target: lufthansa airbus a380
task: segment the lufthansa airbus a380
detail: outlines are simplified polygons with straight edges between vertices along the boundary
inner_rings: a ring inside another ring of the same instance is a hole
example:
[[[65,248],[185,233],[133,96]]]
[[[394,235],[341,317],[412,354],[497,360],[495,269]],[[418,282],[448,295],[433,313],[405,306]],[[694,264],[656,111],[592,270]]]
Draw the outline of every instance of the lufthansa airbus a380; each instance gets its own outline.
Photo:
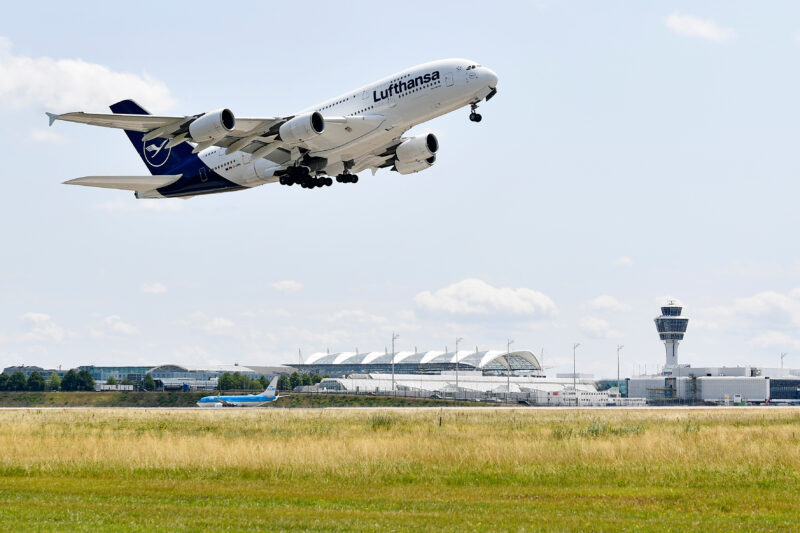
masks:
[[[479,103],[496,95],[498,78],[494,72],[470,60],[446,59],[417,66],[341,95],[293,115],[263,118],[236,118],[228,108],[191,116],[152,116],[130,99],[110,105],[113,114],[73,112],[58,115],[47,112],[51,125],[57,120],[123,129],[151,172],[152,176],[85,176],[64,183],[134,191],[137,198],[193,197],[197,195],[240,190],[274,182],[311,188],[333,185],[333,176],[339,183],[356,183],[360,171],[388,168],[401,174],[410,174],[432,167],[440,144],[434,134],[403,136],[412,127],[465,106],[470,106],[470,121],[481,122],[481,115],[476,112]]]

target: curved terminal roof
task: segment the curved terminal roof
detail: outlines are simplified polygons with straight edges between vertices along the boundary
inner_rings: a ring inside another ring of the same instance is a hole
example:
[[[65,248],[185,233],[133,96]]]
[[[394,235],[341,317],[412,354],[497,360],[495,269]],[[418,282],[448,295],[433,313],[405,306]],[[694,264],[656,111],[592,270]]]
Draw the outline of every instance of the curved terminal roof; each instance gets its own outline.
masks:
[[[353,365],[386,364],[416,364],[423,366],[429,364],[449,364],[457,363],[477,369],[502,370],[510,369],[515,370],[541,370],[541,364],[531,351],[523,350],[509,352],[494,350],[476,352],[460,351],[458,353],[437,351],[420,352],[402,351],[394,354],[382,352],[375,352],[357,353],[353,352],[331,353],[314,353],[305,361],[304,365]]]
[[[160,372],[231,372],[229,373],[238,372],[255,372],[254,370],[246,366],[234,365],[218,365],[208,366],[188,365],[165,364],[154,367],[148,371],[149,373]]]

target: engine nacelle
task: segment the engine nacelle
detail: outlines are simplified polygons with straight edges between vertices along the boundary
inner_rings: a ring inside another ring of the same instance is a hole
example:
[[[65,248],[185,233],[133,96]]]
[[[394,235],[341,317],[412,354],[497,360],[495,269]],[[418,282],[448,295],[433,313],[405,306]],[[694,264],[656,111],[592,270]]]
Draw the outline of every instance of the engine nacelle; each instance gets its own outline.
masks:
[[[222,139],[228,133],[235,128],[235,118],[232,112],[228,109],[222,109],[207,113],[191,122],[189,126],[189,134],[192,141],[199,142],[204,142]]]
[[[397,160],[395,161],[394,170],[398,172],[399,174],[404,175],[415,173],[431,167],[435,163],[436,157],[432,156],[427,159],[420,161],[404,162]]]
[[[279,127],[279,137],[283,142],[291,145],[302,143],[323,133],[325,129],[325,123],[322,115],[318,112],[313,112],[294,117]]]
[[[414,137],[406,140],[397,147],[396,151],[396,155],[398,162],[408,163],[425,161],[435,155],[438,150],[439,146],[438,140],[434,134],[428,134],[424,136]]]

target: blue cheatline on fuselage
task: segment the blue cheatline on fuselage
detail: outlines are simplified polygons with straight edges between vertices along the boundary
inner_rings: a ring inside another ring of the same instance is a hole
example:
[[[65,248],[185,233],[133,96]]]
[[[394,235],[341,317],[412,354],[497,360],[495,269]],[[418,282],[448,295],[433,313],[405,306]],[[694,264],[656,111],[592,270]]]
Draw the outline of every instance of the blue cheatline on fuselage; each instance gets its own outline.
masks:
[[[226,396],[220,395],[207,396],[200,399],[196,405],[200,407],[213,407],[222,406],[245,407],[254,407],[277,400],[279,397],[276,393],[276,387],[278,378],[276,375],[263,393],[256,395],[230,395]]]
[[[205,404],[225,403],[242,405],[250,405],[254,406],[273,401],[275,401],[278,397],[269,397],[262,395],[246,395],[244,396],[208,396],[203,398],[198,401],[198,405]]]

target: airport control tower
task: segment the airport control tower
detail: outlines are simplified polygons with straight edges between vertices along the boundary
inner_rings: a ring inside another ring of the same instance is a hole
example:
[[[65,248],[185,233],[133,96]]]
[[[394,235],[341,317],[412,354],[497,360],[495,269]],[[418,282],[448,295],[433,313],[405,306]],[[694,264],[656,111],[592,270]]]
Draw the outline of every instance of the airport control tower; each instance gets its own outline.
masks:
[[[678,364],[678,346],[680,341],[683,340],[687,327],[689,318],[681,317],[682,307],[676,300],[669,300],[665,306],[661,307],[662,314],[654,319],[660,338],[665,343],[666,349],[666,368],[675,368]]]

